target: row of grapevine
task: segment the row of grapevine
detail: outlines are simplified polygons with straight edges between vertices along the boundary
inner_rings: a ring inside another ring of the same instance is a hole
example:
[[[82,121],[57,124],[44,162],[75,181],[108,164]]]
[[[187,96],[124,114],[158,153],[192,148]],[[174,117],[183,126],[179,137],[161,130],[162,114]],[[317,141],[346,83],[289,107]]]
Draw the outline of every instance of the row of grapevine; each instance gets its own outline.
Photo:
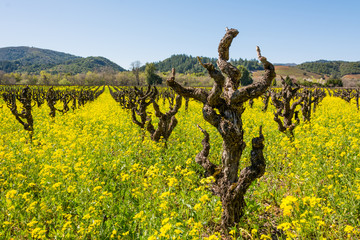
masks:
[[[57,111],[64,114],[70,110],[68,105],[71,101],[72,105],[72,111],[84,105],[89,101],[93,101],[105,91],[105,87],[98,87],[93,90],[87,88],[67,89],[54,89],[53,87],[45,88],[30,88],[29,86],[23,87],[14,86],[10,87],[4,86],[0,88],[0,92],[6,105],[19,123],[23,126],[25,130],[29,132],[30,140],[31,142],[34,129],[34,120],[32,114],[32,108],[36,106],[39,107],[46,101],[50,109],[49,115],[54,118]],[[18,106],[18,101],[21,105],[19,110]],[[62,107],[56,106],[62,104]]]

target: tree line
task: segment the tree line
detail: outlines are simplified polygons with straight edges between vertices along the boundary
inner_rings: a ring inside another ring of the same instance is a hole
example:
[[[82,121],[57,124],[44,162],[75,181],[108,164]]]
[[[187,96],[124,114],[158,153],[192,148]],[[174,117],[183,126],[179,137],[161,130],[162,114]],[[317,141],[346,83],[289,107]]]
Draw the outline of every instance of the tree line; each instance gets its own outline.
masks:
[[[356,62],[335,61],[331,61],[321,60],[320,61],[312,62],[308,62],[297,65],[298,68],[309,72],[318,73],[318,74],[331,76],[331,78],[338,79],[345,75],[350,74],[360,74],[360,61]]]
[[[206,71],[199,63],[196,57],[190,56],[183,54],[176,55],[172,55],[171,57],[159,62],[154,63],[157,70],[161,72],[170,72],[172,68],[176,68],[178,73],[191,74],[195,73],[199,76],[205,75]],[[235,66],[239,66],[240,65],[245,67],[249,71],[263,70],[263,66],[255,59],[249,60],[240,58],[238,59],[230,59],[230,63]],[[216,66],[217,59],[215,58],[201,57],[203,63],[210,63]],[[144,72],[146,66],[140,67]]]
[[[172,73],[170,72],[161,72],[156,68],[156,64],[152,63],[147,63],[145,66],[144,71],[141,71],[140,62],[136,61],[131,66],[133,71],[126,71],[120,72],[109,69],[106,69],[102,71],[89,71],[85,73],[79,73],[75,74],[67,73],[55,73],[44,70],[37,74],[12,72],[8,73],[0,70],[0,85],[14,85],[18,84],[27,85],[84,85],[97,86],[102,85],[125,86],[162,85],[167,77]],[[186,85],[200,87],[200,86],[207,87],[212,85],[211,77],[207,74],[199,75],[195,73],[178,73],[177,75],[178,81]],[[242,73],[241,84],[244,86],[253,83],[250,72],[243,66],[239,65],[238,67]]]

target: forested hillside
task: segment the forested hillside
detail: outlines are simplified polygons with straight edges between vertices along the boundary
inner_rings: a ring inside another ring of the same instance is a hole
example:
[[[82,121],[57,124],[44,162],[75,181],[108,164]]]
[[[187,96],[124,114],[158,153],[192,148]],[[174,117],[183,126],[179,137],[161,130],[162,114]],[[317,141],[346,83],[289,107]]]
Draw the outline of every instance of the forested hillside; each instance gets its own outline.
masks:
[[[79,58],[79,57],[73,55],[55,51],[30,47],[8,47],[4,48],[0,48],[0,70],[7,72],[35,72],[47,69],[52,67],[58,64],[71,60]]]
[[[330,75],[338,78],[348,74],[359,74],[360,72],[360,61],[356,62],[337,61],[333,61],[319,60],[320,61],[311,62],[307,62],[297,65],[297,68],[311,72],[316,73],[323,75]]]
[[[3,48],[0,48],[0,61],[17,61],[23,64],[37,64],[41,63],[56,64],[69,60],[75,59],[80,57],[69,54],[64,53],[51,50],[37,48],[31,47],[7,47]]]
[[[103,57],[90,57],[84,58],[64,53],[51,50],[29,47],[8,47],[4,48],[0,48],[0,71],[3,71],[7,73],[13,72],[24,73],[33,73],[37,74],[44,70],[55,74],[60,73],[69,73],[74,74],[81,73],[85,73],[89,71],[98,71],[104,69],[116,71],[126,71],[123,68]]]
[[[107,59],[103,57],[88,57],[86,58],[79,58],[72,60],[70,60],[62,64],[59,64],[49,69],[49,72],[56,73],[70,73],[68,72],[75,74],[81,73],[85,73],[89,71],[100,71],[104,70],[109,71],[126,71],[125,69],[121,67]]]
[[[171,71],[172,68],[176,68],[177,73],[204,73],[207,71],[199,63],[196,57],[190,56],[183,54],[173,55],[169,58],[162,61],[156,62],[155,65],[156,69],[161,72],[166,72]],[[255,59],[251,60],[245,60],[241,58],[237,60],[231,59],[230,62],[235,66],[242,65],[250,71],[261,70],[263,69],[262,65]],[[201,57],[203,63],[212,62],[216,67],[217,58]],[[142,70],[146,69],[142,66]]]
[[[145,65],[141,67],[139,62],[138,71],[141,73],[139,79],[135,78],[134,71],[128,72],[122,67],[103,57],[88,57],[84,58],[69,54],[50,50],[31,47],[8,47],[4,48],[0,48],[0,82],[4,84],[29,83],[35,84],[46,83],[61,84],[65,83],[70,84],[96,84],[112,81],[117,85],[136,85],[140,82],[144,84],[147,82],[145,75]],[[279,80],[281,76],[289,76],[300,81],[314,81],[317,83],[329,79],[344,80],[344,86],[359,86],[360,62],[332,61],[320,60],[313,62],[306,62],[298,65],[284,66],[280,64],[276,64],[276,72]],[[207,86],[211,85],[211,81],[206,70],[200,64],[197,58],[190,55],[181,54],[177,54],[163,60],[153,63],[155,71],[164,79],[170,72],[173,67],[180,76],[181,80],[192,86]],[[256,59],[249,60],[248,59],[229,59],[232,64],[244,70],[245,69],[252,73],[244,73],[242,85],[246,85],[261,78],[263,68]],[[210,62],[216,67],[217,58],[201,57],[201,62],[206,63]],[[90,79],[84,80],[84,76],[88,76]],[[46,72],[47,81],[43,77]],[[104,79],[104,73],[106,73],[106,82]],[[93,77],[98,73],[98,77]]]

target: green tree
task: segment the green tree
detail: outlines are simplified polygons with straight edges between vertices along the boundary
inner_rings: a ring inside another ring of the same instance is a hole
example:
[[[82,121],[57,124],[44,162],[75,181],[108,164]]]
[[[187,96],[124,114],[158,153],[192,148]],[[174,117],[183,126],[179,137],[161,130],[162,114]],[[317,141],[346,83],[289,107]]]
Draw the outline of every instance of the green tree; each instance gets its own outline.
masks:
[[[40,72],[40,84],[47,85],[49,85],[50,84],[51,74],[43,70],[43,71]]]
[[[333,79],[340,79],[341,77],[339,72],[333,71],[332,70],[330,78]]]
[[[16,83],[19,83],[22,79],[21,74],[20,73],[16,73],[12,72],[14,73],[10,73],[11,78],[15,79]]]
[[[71,85],[71,82],[65,77],[61,79],[58,83],[60,85]]]
[[[155,64],[153,63],[147,63],[145,68],[146,82],[150,85],[161,84],[162,82],[162,78],[158,75],[155,73],[156,69]]]
[[[251,78],[250,73],[243,65],[238,65],[237,68],[241,71],[241,75],[240,82],[241,86],[245,86],[249,85],[253,83],[253,79]]]
[[[326,87],[343,87],[343,83],[341,79],[340,79],[331,78],[327,80],[325,84]]]

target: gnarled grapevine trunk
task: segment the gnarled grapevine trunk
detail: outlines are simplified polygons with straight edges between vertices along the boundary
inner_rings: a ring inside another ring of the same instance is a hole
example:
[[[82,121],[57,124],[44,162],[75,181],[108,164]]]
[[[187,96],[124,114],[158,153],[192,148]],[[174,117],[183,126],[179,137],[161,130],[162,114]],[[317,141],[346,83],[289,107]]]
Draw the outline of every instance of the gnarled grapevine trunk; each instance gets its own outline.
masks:
[[[155,110],[155,115],[159,120],[157,129],[154,128],[151,121],[148,124],[149,126],[147,130],[150,132],[152,140],[159,142],[162,136],[165,140],[165,144],[176,126],[178,122],[175,116],[181,106],[182,102],[182,97],[178,94],[175,99],[175,104],[172,100],[172,105],[170,102],[170,108],[168,112],[164,113],[162,113],[159,106],[155,100],[152,101],[154,110]],[[173,72],[173,75],[175,75],[175,72]]]
[[[147,131],[151,131],[154,127],[150,124],[148,124],[151,119],[148,115],[147,111],[147,107],[153,102],[156,96],[157,92],[155,89],[156,88],[152,89],[150,84],[145,92],[141,89],[134,87],[135,92],[131,92],[135,95],[133,96],[127,96],[129,97],[128,106],[131,110],[132,121],[142,129],[146,129]],[[144,134],[141,139],[144,140]],[[139,116],[139,120],[138,121],[137,116]]]
[[[302,103],[306,96],[301,94],[299,98],[296,94],[300,88],[299,84],[294,83],[294,87],[292,87],[281,77],[283,87],[279,93],[271,92],[272,104],[275,106],[276,110],[274,113],[274,121],[277,122],[279,131],[284,133],[288,135],[291,141],[295,139],[294,132],[295,127],[299,124],[300,120],[298,117],[298,111],[295,111],[297,106]],[[296,122],[293,122],[293,118],[294,118]]]
[[[325,91],[319,88],[312,89],[308,89],[304,88],[301,94],[302,98],[303,98],[303,102],[300,103],[304,122],[306,122],[310,123],[311,117],[311,112],[315,113],[315,110],[318,104],[324,99],[326,95]]]
[[[34,130],[33,122],[32,109],[32,93],[31,89],[27,86],[26,87],[22,89],[21,93],[18,95],[11,93],[3,93],[3,98],[7,105],[18,122],[23,125],[24,129],[29,132],[30,140],[31,143]],[[21,112],[19,112],[17,107],[16,100],[17,99],[21,102],[22,106],[22,108]]]
[[[131,109],[132,117],[132,121],[140,127],[140,128],[149,132],[152,140],[158,142],[163,138],[165,141],[165,147],[167,141],[178,122],[175,116],[181,106],[182,101],[182,97],[179,95],[175,97],[175,101],[169,99],[170,109],[165,114],[161,111],[156,99],[159,95],[159,93],[156,87],[152,87],[149,85],[146,91],[144,91],[135,87],[132,91],[124,92],[117,91],[116,93],[111,91],[111,93],[115,100],[116,100],[122,104],[124,108]],[[151,118],[148,114],[148,107],[152,104],[155,111],[155,115],[159,121],[156,129],[154,126]],[[172,74],[175,76],[175,73]]]
[[[241,117],[244,110],[243,104],[248,100],[259,97],[267,90],[275,76],[274,66],[268,62],[266,58],[261,55],[259,47],[257,50],[259,59],[264,65],[265,73],[261,81],[239,89],[241,74],[239,70],[228,62],[229,58],[229,48],[233,40],[238,34],[237,29],[227,29],[225,35],[220,42],[218,49],[219,57],[217,63],[220,71],[216,70],[214,66],[210,63],[204,63],[198,58],[202,66],[207,69],[214,82],[213,88],[208,92],[207,90],[188,87],[184,87],[176,82],[174,76],[168,79],[167,83],[175,92],[184,97],[192,98],[203,103],[203,116],[205,120],[215,127],[223,138],[222,164],[218,166],[210,162],[208,158],[209,150],[210,146],[209,141],[209,137],[205,130],[201,129],[205,136],[204,140],[202,141],[203,149],[196,157],[196,162],[204,168],[208,176],[215,176],[215,181],[212,188],[214,194],[218,195],[221,199],[223,208],[222,222],[222,226],[226,229],[239,222],[244,210],[245,205],[244,196],[252,181],[263,175],[265,168],[265,161],[262,152],[264,139],[260,130],[260,137],[253,139],[253,150],[251,154],[251,166],[247,167],[241,171],[240,176],[238,174],[240,157],[246,145],[243,139],[244,134]]]
[[[50,111],[49,115],[54,118],[56,114],[56,110],[55,105],[57,101],[57,97],[55,91],[54,92],[53,87],[50,87],[47,93],[46,92],[46,97],[47,103],[50,109]]]

